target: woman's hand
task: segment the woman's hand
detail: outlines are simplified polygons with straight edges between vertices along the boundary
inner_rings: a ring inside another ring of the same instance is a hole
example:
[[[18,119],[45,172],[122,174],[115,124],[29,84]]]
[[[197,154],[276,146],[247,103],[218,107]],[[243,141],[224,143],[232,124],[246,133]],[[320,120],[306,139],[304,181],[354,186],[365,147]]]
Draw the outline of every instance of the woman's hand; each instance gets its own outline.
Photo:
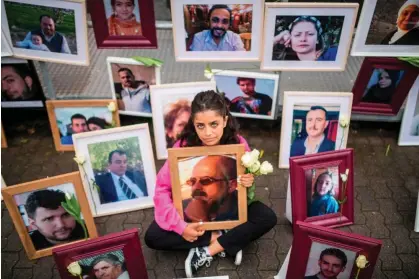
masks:
[[[193,242],[197,240],[199,236],[202,236],[205,232],[206,231],[201,229],[201,224],[199,223],[191,223],[187,225],[182,234],[182,237],[186,240],[190,242]]]
[[[290,47],[291,43],[291,35],[289,31],[288,30],[284,30],[276,36],[274,38],[274,45],[279,44],[281,44],[285,46],[286,47]]]
[[[241,174],[238,178],[238,184],[239,184],[245,187],[251,187],[253,185],[254,181],[254,175],[250,173],[242,175]]]

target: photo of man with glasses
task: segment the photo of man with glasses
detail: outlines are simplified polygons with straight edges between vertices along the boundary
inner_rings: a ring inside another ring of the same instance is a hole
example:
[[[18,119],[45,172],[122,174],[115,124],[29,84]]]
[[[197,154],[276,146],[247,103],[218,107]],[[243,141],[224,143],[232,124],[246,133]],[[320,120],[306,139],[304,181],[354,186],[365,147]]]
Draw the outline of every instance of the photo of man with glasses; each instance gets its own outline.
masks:
[[[187,32],[190,36],[187,45],[187,50],[192,51],[245,51],[250,49],[246,49],[244,42],[248,36],[244,36],[242,41],[241,34],[251,34],[251,16],[248,15],[252,7],[241,7],[245,5],[224,5],[218,4],[212,6],[206,14],[207,7],[199,7],[199,5],[185,5],[185,23]],[[250,48],[250,42],[247,47]],[[202,31],[199,30],[206,29]]]
[[[226,156],[216,155],[214,156],[206,156],[202,158],[193,166],[191,176],[186,181],[186,185],[189,186],[191,191],[190,198],[183,200],[184,218],[186,222],[194,222],[201,221],[205,222],[212,221],[238,220],[238,206],[237,183],[237,172],[236,159]]]

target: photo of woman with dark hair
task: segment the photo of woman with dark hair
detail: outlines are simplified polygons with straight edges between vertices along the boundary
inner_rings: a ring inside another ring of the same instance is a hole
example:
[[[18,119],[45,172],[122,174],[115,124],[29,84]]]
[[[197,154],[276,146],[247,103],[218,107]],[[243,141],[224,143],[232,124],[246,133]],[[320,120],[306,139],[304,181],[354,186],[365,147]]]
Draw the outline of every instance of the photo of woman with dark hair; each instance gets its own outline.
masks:
[[[374,75],[378,73],[378,81],[373,85],[367,88],[367,93],[363,96],[362,101],[364,102],[381,103],[390,104],[392,97],[394,94],[397,86],[400,79],[401,73],[403,71],[397,70],[380,69],[376,69],[371,77],[371,81],[375,78]]]
[[[340,35],[344,17],[334,17],[324,16],[316,17],[312,16],[286,17],[277,16],[276,21],[276,29],[273,48],[273,60],[321,61],[335,61],[337,53]],[[294,19],[290,22],[290,18]]]
[[[309,208],[309,213],[308,217],[318,216],[338,212],[339,206],[334,196],[334,185],[332,177],[332,174],[326,171],[320,174],[317,178],[314,184],[314,192],[312,196],[311,204]]]

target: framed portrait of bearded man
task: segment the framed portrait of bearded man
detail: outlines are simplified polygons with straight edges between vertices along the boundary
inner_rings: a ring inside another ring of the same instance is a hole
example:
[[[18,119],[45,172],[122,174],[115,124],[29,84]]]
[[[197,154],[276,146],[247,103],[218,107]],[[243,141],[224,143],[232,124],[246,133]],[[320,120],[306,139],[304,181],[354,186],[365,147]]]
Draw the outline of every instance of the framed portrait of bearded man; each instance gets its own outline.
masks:
[[[175,57],[177,61],[259,61],[262,44],[263,6],[264,1],[254,0],[226,0],[222,1],[216,0],[171,0],[171,6],[173,26],[173,35],[175,50]]]
[[[172,148],[168,149],[169,159],[168,158],[171,175],[173,203],[180,215],[187,223],[202,222],[202,229],[209,230],[231,229],[247,221],[247,203],[246,188],[239,185],[237,181],[237,177],[244,173],[244,168],[241,164],[240,159],[244,153],[244,145],[239,144],[235,145],[228,145],[208,147],[194,147]]]

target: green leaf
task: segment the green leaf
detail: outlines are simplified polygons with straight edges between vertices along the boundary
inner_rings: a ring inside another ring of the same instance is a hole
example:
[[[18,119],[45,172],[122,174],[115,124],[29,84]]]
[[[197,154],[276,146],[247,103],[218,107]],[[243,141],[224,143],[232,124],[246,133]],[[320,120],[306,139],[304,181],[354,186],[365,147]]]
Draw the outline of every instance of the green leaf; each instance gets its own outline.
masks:
[[[345,196],[346,197],[342,200],[338,200],[338,202],[339,204],[343,204],[347,201],[347,197]]]
[[[71,215],[74,217],[77,217],[75,212],[69,207],[67,203],[62,202],[61,205],[65,210],[66,211]]]
[[[163,61],[158,59],[147,57],[137,56],[133,56],[132,59],[137,61],[148,67],[156,66],[159,67],[163,64]]]
[[[259,159],[263,157],[264,153],[264,152],[263,148],[260,152]]]
[[[409,63],[416,67],[419,67],[419,57],[399,57],[398,59]]]

